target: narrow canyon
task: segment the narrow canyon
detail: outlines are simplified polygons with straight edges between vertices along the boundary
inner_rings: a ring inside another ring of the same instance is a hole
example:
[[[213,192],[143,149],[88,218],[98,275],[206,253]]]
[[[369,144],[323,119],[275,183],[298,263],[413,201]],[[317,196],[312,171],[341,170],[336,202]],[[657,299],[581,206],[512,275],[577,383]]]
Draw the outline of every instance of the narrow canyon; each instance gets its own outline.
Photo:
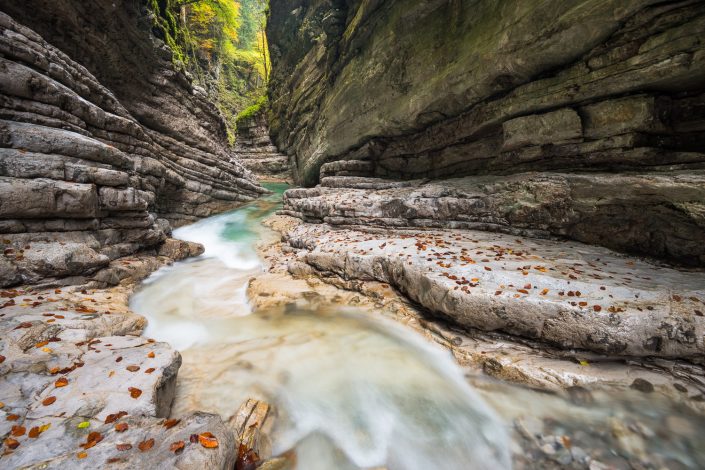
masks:
[[[0,423],[0,467],[11,469],[120,468],[273,470],[700,469],[705,467],[705,192],[705,3],[700,0],[422,0],[0,0]]]

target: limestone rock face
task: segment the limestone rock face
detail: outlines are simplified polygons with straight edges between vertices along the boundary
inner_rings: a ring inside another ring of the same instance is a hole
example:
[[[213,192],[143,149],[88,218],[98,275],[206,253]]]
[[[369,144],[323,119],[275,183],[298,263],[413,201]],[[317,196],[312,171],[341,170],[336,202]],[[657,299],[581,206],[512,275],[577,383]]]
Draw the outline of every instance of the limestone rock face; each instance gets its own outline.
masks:
[[[289,161],[287,156],[279,152],[269,136],[269,128],[264,113],[258,113],[251,117],[238,122],[238,135],[235,150],[243,166],[258,176],[260,180],[285,181],[291,179],[291,175]]]
[[[240,165],[226,145],[225,126],[216,108],[172,65],[170,52],[151,34],[148,17],[138,2],[89,2],[32,0],[24,2],[0,1],[0,233],[5,249],[0,269],[0,286],[94,273],[112,261],[162,244],[170,233],[170,224],[178,225],[234,207],[264,192],[249,171]]]
[[[272,134],[278,147],[289,154],[295,179],[303,185],[365,189],[398,188],[400,181],[468,177],[463,184],[480,198],[438,209],[446,215],[397,214],[389,206],[372,216],[376,209],[357,208],[365,217],[412,218],[417,222],[445,219],[484,224],[484,229],[525,230],[562,235],[586,242],[703,266],[702,250],[690,251],[702,237],[702,180],[705,163],[705,44],[701,39],[705,23],[705,3],[696,1],[657,2],[652,0],[547,2],[443,1],[318,1],[272,0],[268,28],[274,69],[270,87],[273,117]],[[305,210],[291,209],[313,219],[313,202]],[[696,192],[682,191],[684,179],[694,178],[687,185]],[[341,217],[340,210],[326,213],[325,217]],[[515,207],[510,203],[513,196],[520,198]]]
[[[287,234],[288,243],[299,251],[298,258],[324,276],[337,276],[347,281],[380,281],[391,285],[420,305],[464,328],[503,332],[548,343],[563,349],[581,349],[609,355],[677,357],[701,360],[705,351],[705,276],[700,272],[683,272],[615,254],[606,249],[572,242],[558,242],[470,230],[435,230],[431,231],[387,230],[383,231],[333,230],[327,225],[300,224]]]
[[[380,179],[338,176],[323,177],[320,187],[293,189],[285,193],[284,212],[312,223],[325,223],[335,226],[355,226],[387,228],[459,228],[494,231],[539,237],[562,236],[590,243],[596,243],[626,252],[644,253],[693,265],[705,265],[705,174],[685,172],[624,174],[594,173],[538,173],[534,172],[505,176],[468,177],[427,182],[420,181],[392,182]]]

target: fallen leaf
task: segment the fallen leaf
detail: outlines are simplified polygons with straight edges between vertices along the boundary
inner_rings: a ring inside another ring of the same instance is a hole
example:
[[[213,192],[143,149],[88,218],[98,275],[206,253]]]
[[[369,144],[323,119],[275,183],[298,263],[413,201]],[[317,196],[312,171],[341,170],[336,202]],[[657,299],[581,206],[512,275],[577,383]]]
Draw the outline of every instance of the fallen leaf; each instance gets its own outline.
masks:
[[[26,433],[26,429],[24,426],[16,425],[11,427],[11,435],[14,437],[18,437],[22,436]]]
[[[148,353],[147,357],[149,358],[153,358],[155,357],[155,353],[152,351]]]
[[[141,390],[138,388],[133,387],[129,387],[128,390],[130,392],[130,396],[134,399],[136,399],[142,394],[142,390]]]
[[[170,451],[175,452],[173,453],[180,454],[184,449],[185,445],[184,441],[176,441],[170,445]]]
[[[154,372],[155,370],[155,368],[148,368],[150,369],[146,369],[145,372],[146,374],[150,374]]]
[[[589,366],[589,362],[585,360],[580,360],[579,363],[582,366]]]
[[[127,451],[131,449],[132,449],[132,445],[128,443],[123,443],[125,444],[117,444],[116,447],[118,451]]]
[[[131,372],[136,372],[141,369],[140,368],[140,367],[136,365],[129,365],[131,366],[127,366],[126,369]]]
[[[55,387],[59,388],[67,386],[69,382],[67,378],[66,377],[62,377],[55,381]]]
[[[143,452],[150,450],[154,445],[154,441],[155,442],[153,438],[150,438],[150,439],[143,441],[138,444],[138,448]]]
[[[42,403],[44,406],[48,406],[52,404],[56,401],[56,397],[54,396],[50,396],[43,400]]]
[[[9,421],[16,421],[19,419],[19,415],[13,414],[9,414],[6,416],[6,420]]]
[[[116,432],[122,432],[126,431],[129,427],[128,423],[127,423],[121,422],[123,423],[119,423],[115,424],[115,428]]]
[[[198,435],[198,440],[201,445],[206,448],[217,448],[219,444],[217,439],[211,432],[205,432]]]
[[[38,426],[37,428],[36,426],[31,428],[28,434],[28,437],[33,438],[38,438],[39,434],[40,436],[40,431]]]
[[[3,442],[6,447],[10,449],[15,449],[20,445],[19,441],[16,440],[12,438],[6,438]]]
[[[167,419],[163,424],[166,429],[170,429],[178,424],[181,420],[179,419]]]
[[[90,422],[86,421],[84,421],[80,423],[76,426],[80,429],[84,429],[89,427],[90,426]]]
[[[87,457],[89,455],[85,452],[80,452],[77,454],[77,458],[79,459],[83,459]]]
[[[116,421],[120,418],[129,414],[125,411],[121,411],[113,414],[109,414],[105,419],[104,424],[108,424],[112,423]]]

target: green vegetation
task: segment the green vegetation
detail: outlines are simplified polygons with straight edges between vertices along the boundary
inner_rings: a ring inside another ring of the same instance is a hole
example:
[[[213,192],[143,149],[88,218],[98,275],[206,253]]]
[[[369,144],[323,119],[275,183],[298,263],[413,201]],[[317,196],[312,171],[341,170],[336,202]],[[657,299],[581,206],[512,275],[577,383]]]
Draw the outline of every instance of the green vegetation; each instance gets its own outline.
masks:
[[[253,104],[249,106],[239,113],[236,118],[236,122],[238,123],[248,119],[252,117],[256,114],[268,104],[267,96],[263,95]]]
[[[255,113],[266,103],[265,95],[270,66],[266,35],[264,30],[267,10],[267,0],[146,0],[153,14],[154,32],[172,49],[174,65],[189,72],[195,77],[196,83],[207,90],[221,110],[228,125],[229,138],[232,144],[238,115],[246,112]]]

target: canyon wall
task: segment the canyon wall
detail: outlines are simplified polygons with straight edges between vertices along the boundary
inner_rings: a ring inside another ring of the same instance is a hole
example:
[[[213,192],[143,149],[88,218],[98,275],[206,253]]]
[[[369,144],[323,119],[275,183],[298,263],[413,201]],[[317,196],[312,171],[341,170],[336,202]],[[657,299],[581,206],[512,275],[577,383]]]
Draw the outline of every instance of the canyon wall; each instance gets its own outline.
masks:
[[[569,238],[692,265],[705,265],[705,50],[705,3],[700,1],[598,0],[529,2],[477,0],[386,1],[272,0],[268,29],[273,66],[270,90],[272,133],[276,144],[291,157],[295,179],[307,187],[321,182],[321,187],[294,193],[286,201],[286,210],[307,220],[347,225],[463,227]],[[375,203],[366,208],[345,204],[363,193]],[[393,191],[395,181],[407,181],[408,191]],[[443,180],[430,188],[423,180]]]
[[[265,192],[255,181],[251,173],[239,164],[228,147],[223,119],[201,91],[173,66],[169,49],[152,34],[148,10],[141,1],[105,1],[31,0],[19,2],[1,0],[0,9],[0,231],[5,254],[0,258],[0,287],[52,278],[86,278],[110,267],[116,260],[148,248],[158,248],[170,233],[170,227],[237,206]],[[116,279],[111,273],[101,279]]]

